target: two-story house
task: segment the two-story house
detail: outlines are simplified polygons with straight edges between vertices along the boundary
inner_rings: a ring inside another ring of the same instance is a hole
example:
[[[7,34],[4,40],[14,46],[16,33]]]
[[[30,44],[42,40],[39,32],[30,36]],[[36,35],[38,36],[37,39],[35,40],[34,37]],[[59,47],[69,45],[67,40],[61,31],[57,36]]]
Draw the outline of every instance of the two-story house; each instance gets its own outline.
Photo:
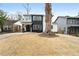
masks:
[[[44,23],[43,23],[45,20],[43,16],[45,15],[39,14],[28,14],[30,15],[22,14],[24,15],[20,15],[22,16],[20,20],[8,20],[5,22],[4,29],[5,32],[12,32],[10,31],[17,32],[21,32],[19,31],[28,32],[43,32],[44,28],[43,29]],[[13,21],[14,21],[14,22],[13,23]]]
[[[21,19],[20,19],[19,20],[17,19],[17,20],[10,20],[10,21],[8,21],[5,23],[5,25],[4,25],[4,31],[6,31],[6,32],[44,32],[45,31],[45,27],[47,27],[45,26],[45,15],[42,15],[42,14],[29,14],[28,16],[27,14],[20,15],[22,16]],[[57,32],[56,28],[57,29],[57,26],[55,25],[53,26],[53,24],[51,24],[51,26],[52,28],[51,28],[51,31]],[[52,21],[52,19],[51,20]],[[15,21],[13,22],[13,21]],[[52,27],[53,26],[53,27]],[[54,27],[54,28],[53,28]]]
[[[20,21],[22,24],[23,31],[28,32],[42,32],[43,30],[43,16],[45,15],[35,14],[32,14],[28,15],[23,15],[23,17]]]
[[[62,32],[66,34],[75,34],[79,33],[79,17],[78,16],[74,17],[66,16],[58,16],[54,23],[57,24],[58,28],[58,32]]]

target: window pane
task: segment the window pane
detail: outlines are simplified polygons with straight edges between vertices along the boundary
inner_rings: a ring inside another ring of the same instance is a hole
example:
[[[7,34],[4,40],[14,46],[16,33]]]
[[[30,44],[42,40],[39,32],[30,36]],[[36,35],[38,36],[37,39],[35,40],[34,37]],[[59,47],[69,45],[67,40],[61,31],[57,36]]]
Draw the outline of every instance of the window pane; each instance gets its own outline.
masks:
[[[29,20],[30,18],[30,16],[24,16],[25,20]]]
[[[36,21],[41,21],[42,20],[41,16],[33,16],[33,20]]]

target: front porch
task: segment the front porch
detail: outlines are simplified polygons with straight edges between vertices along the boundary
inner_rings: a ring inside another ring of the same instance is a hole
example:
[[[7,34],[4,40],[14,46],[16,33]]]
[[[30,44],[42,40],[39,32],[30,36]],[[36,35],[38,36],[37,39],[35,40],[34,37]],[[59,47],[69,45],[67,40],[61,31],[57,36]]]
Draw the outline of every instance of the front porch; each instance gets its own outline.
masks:
[[[28,25],[23,24],[22,29],[23,32],[32,32],[32,25],[30,24],[26,24]]]
[[[69,27],[68,28],[68,34],[79,34],[79,26],[71,26]]]

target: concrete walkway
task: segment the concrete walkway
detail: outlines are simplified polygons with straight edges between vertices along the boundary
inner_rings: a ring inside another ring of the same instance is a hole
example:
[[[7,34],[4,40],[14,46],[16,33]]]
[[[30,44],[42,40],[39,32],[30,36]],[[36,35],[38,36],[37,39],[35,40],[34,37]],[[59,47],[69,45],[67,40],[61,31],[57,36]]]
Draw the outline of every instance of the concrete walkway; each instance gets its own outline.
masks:
[[[0,34],[0,39],[4,39],[10,37],[14,35],[25,34],[23,33],[6,33],[4,34]]]

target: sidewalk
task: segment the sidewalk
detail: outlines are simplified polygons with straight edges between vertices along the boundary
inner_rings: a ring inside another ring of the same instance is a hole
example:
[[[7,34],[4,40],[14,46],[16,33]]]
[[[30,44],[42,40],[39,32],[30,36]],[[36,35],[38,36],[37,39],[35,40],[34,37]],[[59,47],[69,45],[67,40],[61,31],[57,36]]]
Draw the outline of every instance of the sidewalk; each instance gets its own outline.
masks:
[[[10,37],[14,35],[22,34],[24,33],[7,33],[3,34],[0,34],[0,39],[4,39]]]

